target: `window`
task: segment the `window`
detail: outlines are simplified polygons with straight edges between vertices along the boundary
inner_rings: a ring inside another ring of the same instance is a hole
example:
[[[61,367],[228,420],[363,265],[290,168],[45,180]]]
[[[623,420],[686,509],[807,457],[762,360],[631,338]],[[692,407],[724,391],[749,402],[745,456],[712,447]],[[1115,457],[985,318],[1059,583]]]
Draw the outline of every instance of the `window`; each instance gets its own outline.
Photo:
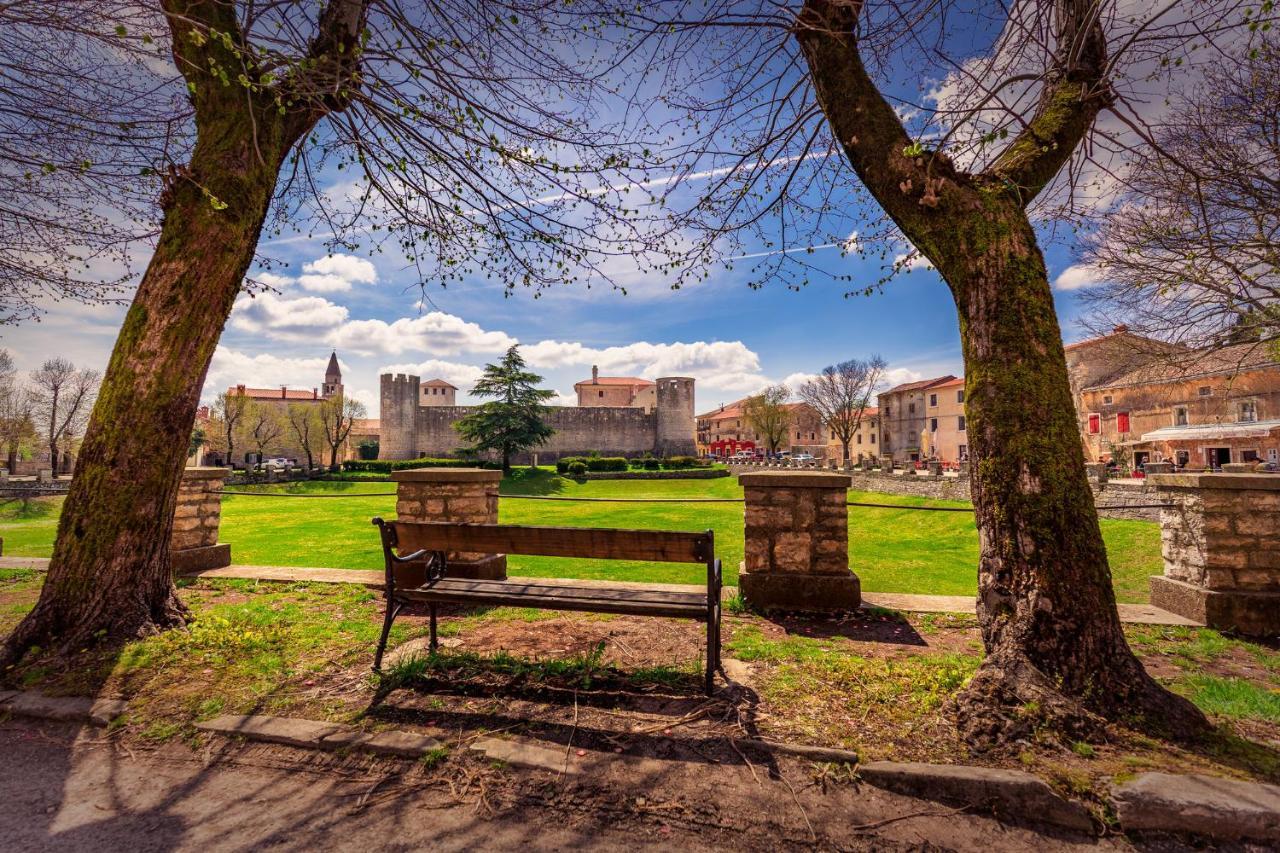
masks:
[[[930,430],[936,432],[938,427],[938,422],[937,418],[930,418]]]
[[[1103,400],[1104,405],[1112,404],[1113,400],[1113,395],[1104,395]]]
[[[599,398],[603,398],[604,396],[604,391],[602,390],[601,389],[598,393]]]
[[[1186,450],[1177,450],[1175,453],[1175,460],[1177,467],[1182,468],[1186,467],[1189,463],[1190,459],[1190,453]]]
[[[1128,434],[1130,431],[1130,418],[1128,412],[1119,412],[1116,416],[1116,424],[1117,432],[1121,434]]]
[[[1206,396],[1211,396],[1212,390],[1210,386],[1200,386],[1198,389],[1198,395],[1203,397]]]
[[[810,437],[811,441],[816,440],[816,436],[814,432],[811,432]]]
[[[800,431],[796,431],[796,440],[800,440],[802,436]]]
[[[1174,407],[1173,422],[1175,426],[1186,426],[1188,423],[1188,409],[1184,406]]]
[[[1100,434],[1101,419],[1099,414],[1095,413],[1088,414],[1087,427],[1087,432],[1091,435],[1096,435]]]
[[[913,403],[909,403],[908,408],[908,413],[910,414],[914,414],[915,412],[915,404]]]
[[[936,407],[938,403],[937,402],[937,393],[933,394],[930,394],[929,403],[930,407]]]
[[[1255,422],[1257,419],[1257,407],[1255,401],[1250,400],[1248,401],[1242,401],[1237,404],[1238,422]]]
[[[963,404],[965,400],[965,391],[960,389],[957,393],[957,403]]]
[[[959,445],[958,448],[959,461],[968,461],[968,450],[967,445]]]
[[[1243,450],[1241,453],[1241,462],[1257,462],[1259,459],[1258,451],[1254,450]]]
[[[862,435],[859,433],[856,437],[856,444],[861,445],[862,443]]]
[[[962,415],[958,417],[958,431],[966,431],[966,417]]]
[[[884,414],[885,418],[887,418],[891,417],[891,408],[886,406],[884,410]]]
[[[870,444],[875,444],[876,442],[876,437],[874,433],[873,433],[871,434],[870,435]]]

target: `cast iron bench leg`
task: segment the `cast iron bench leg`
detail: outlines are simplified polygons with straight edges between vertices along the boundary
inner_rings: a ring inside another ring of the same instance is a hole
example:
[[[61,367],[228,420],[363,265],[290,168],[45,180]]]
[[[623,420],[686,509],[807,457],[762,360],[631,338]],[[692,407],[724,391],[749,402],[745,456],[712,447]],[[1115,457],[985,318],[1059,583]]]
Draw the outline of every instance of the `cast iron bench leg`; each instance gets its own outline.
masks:
[[[438,644],[437,635],[437,606],[434,602],[429,604],[430,624],[430,630],[429,651],[434,653],[437,649]]]
[[[373,670],[381,673],[381,664],[388,641],[391,628],[395,618],[401,609],[401,605],[388,597],[382,631],[375,655]]]

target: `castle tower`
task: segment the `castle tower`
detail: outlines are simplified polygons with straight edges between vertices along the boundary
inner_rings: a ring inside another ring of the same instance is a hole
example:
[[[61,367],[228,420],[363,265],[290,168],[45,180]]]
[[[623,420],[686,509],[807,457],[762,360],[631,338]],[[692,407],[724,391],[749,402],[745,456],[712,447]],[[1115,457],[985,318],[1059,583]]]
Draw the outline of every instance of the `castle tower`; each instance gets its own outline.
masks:
[[[380,376],[379,449],[379,459],[416,459],[416,416],[419,402],[420,378],[415,376],[384,374]]]
[[[663,377],[656,380],[656,431],[654,452],[659,456],[696,455],[696,435],[694,393],[694,379],[686,377]]]
[[[327,366],[323,387],[322,397],[327,399],[336,396],[341,396],[343,392],[342,376],[336,356],[336,351],[331,353],[331,357]]]

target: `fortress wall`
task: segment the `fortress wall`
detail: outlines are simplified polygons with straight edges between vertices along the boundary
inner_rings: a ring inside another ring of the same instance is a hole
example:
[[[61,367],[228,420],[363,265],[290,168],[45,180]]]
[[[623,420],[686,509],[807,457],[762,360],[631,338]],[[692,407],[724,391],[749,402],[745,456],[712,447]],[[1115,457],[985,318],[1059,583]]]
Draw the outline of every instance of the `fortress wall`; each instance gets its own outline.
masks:
[[[598,452],[603,455],[637,455],[655,450],[656,415],[628,407],[549,407],[546,423],[556,431],[548,443],[537,449],[540,460],[550,461],[561,456]],[[455,454],[465,443],[452,426],[473,409],[466,406],[419,407],[416,416],[415,456],[443,456]]]

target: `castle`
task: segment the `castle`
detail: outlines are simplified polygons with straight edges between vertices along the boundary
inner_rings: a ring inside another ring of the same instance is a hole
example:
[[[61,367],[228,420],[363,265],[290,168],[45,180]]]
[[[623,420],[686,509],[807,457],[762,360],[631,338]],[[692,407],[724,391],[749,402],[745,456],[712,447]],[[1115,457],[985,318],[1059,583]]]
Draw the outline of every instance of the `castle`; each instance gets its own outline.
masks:
[[[601,377],[594,367],[591,381],[577,382],[578,406],[549,407],[545,421],[556,433],[534,452],[543,460],[596,452],[608,456],[633,456],[649,453],[659,456],[695,455],[694,379],[686,377],[665,377],[652,381],[628,377]],[[453,425],[472,411],[475,407],[453,405],[453,386],[436,379],[423,384],[418,376],[384,374],[380,376],[379,458],[391,460],[453,455],[465,445]],[[433,386],[448,393],[422,393]]]

